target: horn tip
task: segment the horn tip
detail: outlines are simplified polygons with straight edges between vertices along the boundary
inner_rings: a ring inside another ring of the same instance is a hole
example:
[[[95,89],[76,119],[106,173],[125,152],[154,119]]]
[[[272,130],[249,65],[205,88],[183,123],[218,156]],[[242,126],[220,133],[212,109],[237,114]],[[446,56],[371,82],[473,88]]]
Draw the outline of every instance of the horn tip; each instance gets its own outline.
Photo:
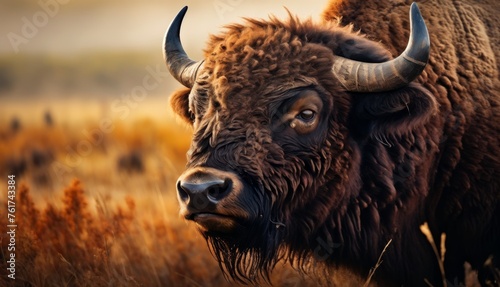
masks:
[[[174,19],[171,24],[172,26],[172,23],[177,22],[180,24],[180,21],[181,23],[188,9],[188,6],[184,6],[177,14],[175,18]]]
[[[182,46],[176,41],[172,41],[172,39],[176,39],[180,37],[180,32],[181,24],[186,13],[188,9],[188,6],[184,6],[177,14],[170,24],[164,35],[164,39],[162,44],[163,48],[163,55],[165,60],[167,57],[167,50],[179,50],[183,51]]]
[[[422,16],[419,8],[416,2],[412,2],[411,6],[410,7],[410,15],[411,19],[417,19],[422,18]]]
[[[410,26],[411,31],[409,43],[407,53],[408,55],[417,60],[427,63],[429,55],[430,49],[430,40],[428,30],[419,8],[416,2],[412,2],[410,9]]]
[[[183,48],[180,38],[180,32],[183,19],[188,9],[188,6],[184,6],[177,14],[170,24],[165,34],[163,45],[163,54],[168,70],[175,79],[187,87],[192,87],[198,70],[202,63],[195,64],[197,63],[189,58]]]

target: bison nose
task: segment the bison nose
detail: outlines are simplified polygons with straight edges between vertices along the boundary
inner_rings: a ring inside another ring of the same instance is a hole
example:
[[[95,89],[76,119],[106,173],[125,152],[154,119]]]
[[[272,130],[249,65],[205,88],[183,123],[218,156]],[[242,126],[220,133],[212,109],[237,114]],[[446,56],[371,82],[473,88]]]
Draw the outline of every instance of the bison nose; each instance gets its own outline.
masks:
[[[184,205],[192,212],[202,212],[214,209],[218,202],[229,194],[232,186],[232,179],[214,173],[203,171],[198,171],[187,175],[188,176],[181,177],[177,183],[177,190],[180,203]]]

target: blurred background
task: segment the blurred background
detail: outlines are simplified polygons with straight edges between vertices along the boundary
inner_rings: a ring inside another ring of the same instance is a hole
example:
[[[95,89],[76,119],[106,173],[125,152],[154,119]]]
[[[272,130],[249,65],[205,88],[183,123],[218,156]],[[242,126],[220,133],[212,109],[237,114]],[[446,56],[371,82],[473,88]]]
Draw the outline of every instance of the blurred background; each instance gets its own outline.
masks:
[[[178,125],[168,106],[168,95],[180,85],[169,76],[163,63],[161,45],[166,27],[184,4],[190,7],[180,33],[186,50],[193,59],[200,59],[209,33],[219,33],[225,24],[242,21],[242,17],[267,18],[271,13],[285,19],[287,15],[285,7],[302,18],[311,17],[318,19],[322,9],[326,4],[326,0],[302,1],[259,1],[237,0],[191,1],[153,0],[140,3],[136,1],[58,0],[18,0],[1,2],[0,50],[0,124],[2,128],[0,157],[2,174],[9,171],[24,175],[23,179],[32,182],[28,171],[32,171],[34,153],[44,153],[43,149],[53,149],[44,157],[58,161],[67,172],[57,172],[41,180],[53,186],[68,179],[64,177],[80,176],[86,163],[93,162],[86,172],[112,176],[115,170],[106,164],[111,160],[121,156],[144,157],[144,148],[154,148],[155,161],[162,160],[156,149],[165,152],[170,149],[174,154],[167,156],[175,161],[184,159],[184,150],[189,140],[189,130]],[[40,131],[39,138],[13,139],[12,134],[32,128],[34,135]],[[44,129],[49,126],[55,129],[64,127],[63,133],[48,135]],[[143,166],[143,171],[160,172],[159,168]],[[99,152],[103,153],[107,159],[95,160]],[[108,130],[98,127],[103,121],[109,125]]]
[[[301,18],[319,19],[327,0],[293,1],[233,0],[193,1],[152,0],[148,1],[116,0],[18,0],[0,2],[0,177],[2,210],[7,200],[7,175],[15,175],[17,192],[16,222],[19,226],[17,246],[17,277],[15,283],[6,277],[6,268],[2,265],[0,286],[90,286],[143,286],[228,286],[204,241],[192,225],[179,218],[175,189],[175,181],[184,168],[186,151],[190,143],[191,130],[173,115],[168,103],[168,96],[180,85],[171,78],[164,65],[161,46],[165,29],[184,4],[190,6],[181,31],[182,43],[192,59],[200,59],[208,34],[220,32],[225,24],[243,21],[242,17],[267,18],[271,13],[283,19],[287,18],[286,7]],[[279,286],[301,286],[312,284],[290,268],[281,266],[271,280]],[[1,264],[5,264],[6,248],[5,232],[2,232]],[[2,211],[0,222],[5,227],[7,218]]]

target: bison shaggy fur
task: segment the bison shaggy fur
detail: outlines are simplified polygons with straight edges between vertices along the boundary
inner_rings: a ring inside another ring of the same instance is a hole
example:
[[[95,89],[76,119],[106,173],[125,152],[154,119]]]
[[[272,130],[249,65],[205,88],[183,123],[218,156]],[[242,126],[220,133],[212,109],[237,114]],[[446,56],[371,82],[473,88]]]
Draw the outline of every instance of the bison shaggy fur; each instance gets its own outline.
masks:
[[[366,277],[388,242],[392,240],[373,279],[383,286],[424,286],[424,279],[436,286],[443,284],[437,256],[418,226],[427,221],[437,246],[441,245],[441,234],[446,233],[444,265],[445,276],[452,282],[464,282],[464,261],[478,270],[481,283],[500,284],[494,270],[500,263],[500,56],[500,1],[438,0],[418,2],[431,36],[431,58],[423,73],[407,86],[387,92],[367,93],[346,91],[332,75],[332,66],[337,56],[372,63],[387,61],[404,50],[409,36],[408,0],[333,0],[327,7],[320,23],[291,17],[286,22],[272,17],[268,20],[247,19],[243,24],[231,24],[219,35],[211,36],[205,49],[205,62],[193,87],[179,90],[171,97],[172,108],[193,127],[194,136],[188,156],[187,170],[208,168],[230,174],[236,183],[230,195],[219,202],[219,208],[236,219],[222,232],[201,228],[222,268],[231,278],[248,281],[267,276],[279,260],[286,260],[304,271],[329,270],[336,266],[344,266]],[[299,105],[309,105],[312,100],[317,109],[314,122],[308,123],[310,113],[290,118],[285,117]]]

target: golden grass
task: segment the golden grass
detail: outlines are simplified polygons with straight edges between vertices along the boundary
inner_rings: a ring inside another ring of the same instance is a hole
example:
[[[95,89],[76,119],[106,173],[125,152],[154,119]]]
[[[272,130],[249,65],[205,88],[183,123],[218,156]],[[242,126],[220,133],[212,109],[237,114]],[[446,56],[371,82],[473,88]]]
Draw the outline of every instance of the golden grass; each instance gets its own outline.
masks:
[[[91,199],[80,181],[75,179],[64,190],[57,202],[50,202],[42,209],[34,200],[28,187],[22,183],[18,188],[16,200],[16,223],[18,227],[16,237],[16,277],[15,282],[5,276],[0,277],[0,286],[236,286],[236,282],[228,282],[221,273],[215,260],[209,252],[205,242],[194,229],[172,215],[172,200],[161,202],[166,209],[165,214],[145,210],[137,204],[133,196],[126,196],[122,202],[117,202],[108,196]],[[272,276],[272,281],[275,286],[316,286],[317,281],[300,274],[288,266],[280,265]],[[359,286],[360,282],[343,271],[339,272],[332,281],[324,281],[335,286]],[[0,267],[6,269],[6,258],[3,252]],[[2,250],[7,250],[8,240],[1,240]],[[0,222],[3,226],[7,226],[7,217],[2,216]],[[90,207],[90,200],[95,200],[94,208]],[[150,198],[149,205],[156,200]]]
[[[440,243],[441,241],[439,252],[438,250],[432,234],[429,227],[427,222],[423,223],[420,227],[421,232],[425,235],[427,240],[430,244],[432,247],[438,263],[440,269],[441,277],[443,284],[444,287],[448,286],[447,285],[446,277],[445,273],[444,262],[446,251],[445,245],[446,239],[446,234],[444,233],[441,234]],[[428,286],[432,286],[433,285],[429,283],[427,279],[425,279],[425,281]]]
[[[175,192],[175,182],[185,165],[185,154],[190,141],[190,130],[173,124],[174,120],[168,117],[160,119],[149,116],[132,117],[127,121],[113,120],[114,128],[112,132],[104,134],[101,141],[93,145],[90,153],[80,157],[77,165],[67,166],[68,149],[77,151],[79,142],[86,139],[82,134],[82,130],[92,130],[98,128],[98,119],[61,123],[56,120],[61,117],[56,112],[54,125],[25,120],[26,116],[22,118],[20,128],[14,129],[5,120],[0,126],[0,175],[3,179],[17,167],[16,225],[18,225],[16,241],[17,270],[15,282],[5,276],[8,238],[3,237],[1,241],[0,266],[0,286],[236,286],[234,282],[227,282],[203,239],[192,224],[186,222],[178,216],[178,207]],[[317,286],[318,281],[300,274],[287,265],[279,264],[271,277],[274,286]],[[369,278],[359,278],[344,270],[335,270],[331,278],[321,278],[320,281],[332,286],[372,286]],[[127,168],[120,160],[133,154],[144,169]],[[6,181],[0,187],[0,204],[6,207]],[[2,211],[0,218],[0,224],[6,227],[8,219]],[[67,167],[59,173],[57,167],[61,165]],[[27,115],[33,114],[33,110],[27,109]],[[75,118],[84,118],[76,113]]]
[[[378,268],[383,262],[382,257],[385,253],[387,249],[392,242],[392,239],[390,239],[387,243],[379,256],[379,257],[374,267],[370,269],[367,280],[365,282],[362,287],[366,287],[370,286],[370,283],[373,276]]]
[[[15,170],[17,190],[16,205],[16,223],[18,227],[16,237],[16,281],[7,278],[4,270],[0,278],[0,286],[234,286],[235,282],[228,282],[222,274],[216,261],[210,253],[205,241],[193,225],[178,217],[177,201],[175,193],[175,181],[185,166],[185,153],[190,143],[190,130],[173,124],[173,119],[156,119],[152,117],[132,117],[127,121],[113,120],[114,130],[105,134],[99,144],[93,145],[90,153],[79,157],[78,164],[70,165],[65,161],[69,150],[77,150],[80,142],[86,139],[82,134],[81,130],[92,130],[98,127],[98,119],[57,123],[61,115],[56,113],[54,125],[48,125],[42,121],[29,121],[27,116],[20,118],[21,127],[13,129],[9,123],[4,121],[0,126],[0,174],[3,179]],[[305,278],[290,267],[279,265],[272,278],[275,286],[315,286],[311,279]],[[133,151],[143,166],[143,170],[123,169],[119,159],[128,156]],[[3,238],[1,244],[0,269],[6,270],[7,238]],[[0,224],[6,227],[8,219],[2,211],[0,218]],[[0,188],[1,195],[6,195],[6,181]],[[6,196],[1,196],[0,204],[6,206]],[[26,106],[28,116],[33,110]],[[60,165],[64,166],[61,173],[57,172]]]
[[[146,211],[147,216],[142,215],[143,209],[137,207],[136,201],[130,196],[125,197],[122,203],[117,203],[108,196],[95,199],[95,208],[91,209],[88,196],[79,180],[74,180],[64,189],[63,196],[55,203],[48,203],[45,208],[39,208],[32,198],[29,190],[24,184],[18,189],[16,219],[19,227],[17,236],[16,257],[18,262],[15,285],[20,286],[234,286],[234,284],[226,281],[208,250],[204,241],[197,232],[173,216],[171,202],[163,203],[168,211],[165,218],[159,214],[151,217],[151,211]],[[281,268],[274,276],[280,286],[308,286],[304,279],[293,270]],[[3,287],[13,282],[4,276],[0,282]],[[0,217],[0,224],[7,225],[6,217]],[[7,241],[2,241],[2,250],[7,250]],[[2,259],[0,265],[3,269],[6,260]],[[149,204],[155,200],[151,198]]]
[[[107,199],[97,200],[95,210],[89,209],[89,200],[80,181],[75,180],[65,189],[61,199],[62,205],[58,207],[50,202],[45,208],[38,208],[31,196],[28,188],[23,185],[19,188],[16,216],[18,227],[16,255],[18,262],[16,278],[16,285],[41,286],[210,286],[225,284],[216,264],[203,264],[213,260],[209,254],[195,247],[204,245],[192,229],[163,221],[161,217],[151,218],[139,216],[140,211],[131,197],[127,197],[124,202],[112,208],[113,204]],[[10,283],[8,278],[2,277],[5,286]],[[1,217],[2,224],[6,225],[6,217]],[[4,251],[7,241],[2,241]]]

